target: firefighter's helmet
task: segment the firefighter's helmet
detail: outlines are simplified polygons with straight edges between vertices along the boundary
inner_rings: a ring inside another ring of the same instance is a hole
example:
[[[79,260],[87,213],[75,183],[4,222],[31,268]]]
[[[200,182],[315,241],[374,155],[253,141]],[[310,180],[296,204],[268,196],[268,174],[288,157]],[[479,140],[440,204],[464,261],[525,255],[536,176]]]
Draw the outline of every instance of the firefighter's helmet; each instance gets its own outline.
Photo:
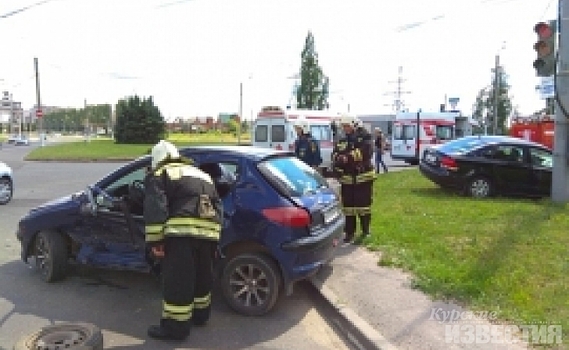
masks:
[[[310,127],[308,121],[303,116],[299,116],[301,117],[298,117],[294,124],[294,126],[300,128],[304,134],[306,134],[310,133]]]
[[[355,116],[348,114],[342,114],[339,119],[339,123],[340,125],[344,125],[357,126],[357,122],[358,120]]]
[[[167,159],[179,159],[180,157],[179,153],[176,147],[171,143],[167,141],[162,140],[156,144],[152,149],[151,153],[152,159],[152,169],[156,169],[157,165]]]

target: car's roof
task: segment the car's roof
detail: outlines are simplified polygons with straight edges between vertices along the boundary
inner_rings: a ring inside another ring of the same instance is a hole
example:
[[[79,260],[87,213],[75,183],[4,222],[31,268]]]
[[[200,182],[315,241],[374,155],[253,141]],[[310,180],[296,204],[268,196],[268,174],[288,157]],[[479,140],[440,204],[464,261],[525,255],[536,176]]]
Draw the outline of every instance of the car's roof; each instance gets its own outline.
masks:
[[[199,153],[210,152],[223,153],[236,154],[240,156],[255,160],[263,159],[269,156],[281,154],[291,154],[291,152],[287,151],[259,147],[253,146],[243,146],[215,145],[203,145],[199,146],[180,147],[180,153]]]
[[[529,145],[539,147],[546,148],[544,145],[531,141],[526,140],[521,138],[499,135],[480,135],[476,136],[466,136],[461,139],[479,139],[486,143],[507,143],[518,144]]]
[[[197,146],[187,146],[179,147],[179,151],[185,156],[189,154],[204,153],[227,153],[242,156],[254,160],[259,160],[270,156],[282,154],[293,155],[294,153],[290,151],[279,150],[254,146],[245,146],[207,145],[201,145]],[[136,158],[139,160],[150,158],[150,153]]]

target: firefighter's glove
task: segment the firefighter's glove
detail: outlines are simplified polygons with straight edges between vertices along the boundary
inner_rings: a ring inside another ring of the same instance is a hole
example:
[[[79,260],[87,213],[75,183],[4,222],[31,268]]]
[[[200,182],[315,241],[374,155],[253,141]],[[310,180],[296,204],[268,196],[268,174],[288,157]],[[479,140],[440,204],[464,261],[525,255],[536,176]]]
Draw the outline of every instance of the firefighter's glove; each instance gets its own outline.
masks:
[[[157,244],[152,244],[150,247],[152,256],[157,259],[161,259],[164,258],[165,254],[164,245],[163,243],[155,243]]]

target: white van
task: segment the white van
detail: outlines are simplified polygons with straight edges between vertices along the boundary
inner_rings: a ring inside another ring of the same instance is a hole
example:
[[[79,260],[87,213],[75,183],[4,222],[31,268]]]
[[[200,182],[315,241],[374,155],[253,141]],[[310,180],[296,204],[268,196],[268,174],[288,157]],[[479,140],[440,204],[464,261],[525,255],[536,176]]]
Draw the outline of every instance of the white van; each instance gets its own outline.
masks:
[[[331,169],[331,156],[333,149],[333,137],[331,123],[339,114],[328,111],[308,110],[295,109],[293,110],[285,110],[279,107],[270,106],[264,108],[258,113],[257,118],[252,128],[251,142],[253,146],[294,151],[294,144],[297,137],[294,127],[295,121],[302,117],[310,124],[310,131],[313,138],[319,141],[323,161],[321,168]]]
[[[472,129],[469,123],[469,117],[463,116],[457,111],[451,111],[447,112],[426,112],[414,113],[402,112],[397,114],[393,128],[393,133],[391,143],[391,158],[395,160],[402,160],[410,164],[414,165],[418,164],[421,156],[426,148],[434,145],[441,144],[458,137],[467,136],[472,134]],[[416,128],[419,123],[419,129]]]

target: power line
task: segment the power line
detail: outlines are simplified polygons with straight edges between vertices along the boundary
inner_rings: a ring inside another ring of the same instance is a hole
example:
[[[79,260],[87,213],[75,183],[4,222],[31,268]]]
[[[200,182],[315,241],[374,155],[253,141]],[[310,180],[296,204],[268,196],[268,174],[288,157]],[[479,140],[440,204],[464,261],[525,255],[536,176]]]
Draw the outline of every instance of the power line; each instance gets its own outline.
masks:
[[[547,5],[545,9],[540,18],[541,21],[545,16],[550,7],[553,2],[553,0],[550,0]]]
[[[0,18],[7,18],[30,9],[34,7],[36,7],[49,2],[53,1],[55,0],[45,0],[38,2],[15,10],[14,10],[4,14],[0,15]]]

